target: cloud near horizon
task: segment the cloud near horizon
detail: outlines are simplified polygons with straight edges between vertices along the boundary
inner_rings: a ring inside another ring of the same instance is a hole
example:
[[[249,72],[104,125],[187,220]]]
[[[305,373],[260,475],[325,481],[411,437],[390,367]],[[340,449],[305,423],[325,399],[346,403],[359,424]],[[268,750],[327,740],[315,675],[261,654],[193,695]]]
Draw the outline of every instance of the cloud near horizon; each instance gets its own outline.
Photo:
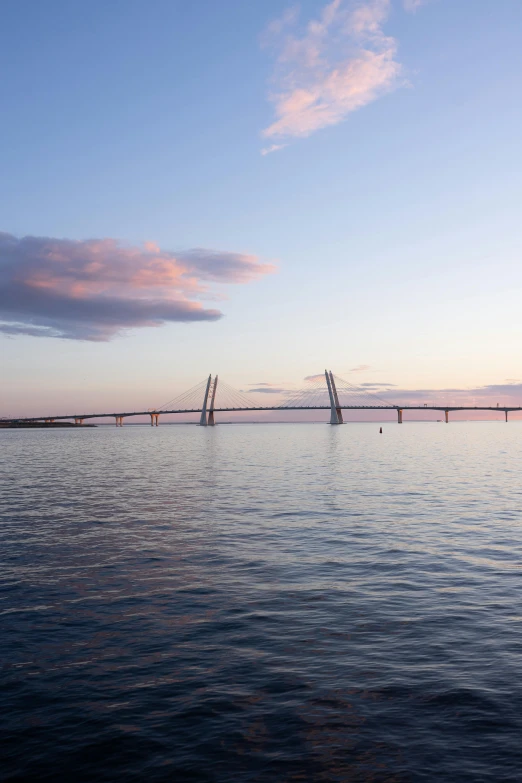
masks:
[[[290,390],[283,388],[271,386],[264,384],[256,388],[251,388],[247,390],[247,393],[252,393],[275,394],[284,394],[289,393]]]
[[[358,385],[361,387],[368,388],[370,389],[375,388],[389,388],[397,386],[395,385],[397,384],[382,382],[370,382],[366,383],[362,383]]]
[[[418,389],[401,389],[397,387],[386,389],[377,389],[379,396],[389,400],[390,404],[433,405],[448,405],[449,407],[462,405],[471,407],[484,405],[494,407],[499,403],[499,406],[514,407],[522,406],[522,382],[507,382],[500,384],[493,384],[472,388]],[[366,388],[369,392],[373,390]]]
[[[115,239],[74,240],[28,236],[20,238],[0,231],[0,332],[10,336],[23,335],[53,337],[93,341],[107,341],[125,329],[158,326],[171,322],[213,321],[223,317],[221,311],[202,307],[199,299],[216,298],[211,284],[245,284],[274,271],[274,265],[260,263],[256,256],[198,248],[175,253],[163,250],[153,243],[145,243],[143,247],[124,246]]]
[[[262,136],[273,143],[261,151],[266,155],[287,145],[280,143],[291,138],[308,136],[317,130],[340,123],[350,114],[396,88],[403,68],[396,58],[397,44],[394,38],[384,35],[383,26],[389,15],[392,0],[331,0],[323,8],[318,18],[309,21],[299,30],[299,12],[297,7],[289,8],[284,15],[270,24],[261,42],[276,52],[276,70],[273,80],[273,89],[269,98],[275,109],[276,120],[262,131]]]

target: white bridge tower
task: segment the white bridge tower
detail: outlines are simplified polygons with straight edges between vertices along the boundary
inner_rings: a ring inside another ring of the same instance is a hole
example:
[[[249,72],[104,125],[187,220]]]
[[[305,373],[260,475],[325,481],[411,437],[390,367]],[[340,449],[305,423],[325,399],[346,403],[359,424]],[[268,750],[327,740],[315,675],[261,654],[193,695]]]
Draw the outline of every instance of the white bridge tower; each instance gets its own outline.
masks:
[[[325,376],[329,395],[331,410],[330,425],[336,425],[343,424],[343,419],[333,375],[331,371],[325,370]]]

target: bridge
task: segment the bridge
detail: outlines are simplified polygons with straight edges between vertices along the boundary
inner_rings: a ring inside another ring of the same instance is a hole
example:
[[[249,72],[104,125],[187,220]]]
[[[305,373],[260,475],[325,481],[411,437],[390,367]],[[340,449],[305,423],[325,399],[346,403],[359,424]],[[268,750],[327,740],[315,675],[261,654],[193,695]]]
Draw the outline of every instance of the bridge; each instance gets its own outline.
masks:
[[[161,416],[185,414],[200,414],[199,422],[200,426],[213,426],[216,422],[216,414],[233,412],[290,411],[324,410],[330,412],[329,424],[334,425],[343,424],[343,410],[393,410],[397,412],[398,423],[403,424],[403,411],[426,410],[438,411],[445,414],[445,422],[449,423],[449,413],[453,411],[489,411],[504,412],[507,423],[509,411],[521,411],[522,407],[488,406],[450,406],[443,404],[408,405],[390,402],[381,398],[375,393],[356,386],[334,375],[331,371],[325,370],[324,375],[311,376],[306,387],[295,392],[285,392],[285,402],[278,405],[257,405],[248,394],[235,389],[212,375],[177,397],[160,406],[146,410],[94,413],[56,414],[32,417],[1,419],[0,424],[32,424],[43,423],[50,424],[60,421],[73,421],[77,425],[82,425],[87,419],[114,418],[116,426],[122,427],[126,418],[142,416],[150,417],[151,426],[158,426]]]

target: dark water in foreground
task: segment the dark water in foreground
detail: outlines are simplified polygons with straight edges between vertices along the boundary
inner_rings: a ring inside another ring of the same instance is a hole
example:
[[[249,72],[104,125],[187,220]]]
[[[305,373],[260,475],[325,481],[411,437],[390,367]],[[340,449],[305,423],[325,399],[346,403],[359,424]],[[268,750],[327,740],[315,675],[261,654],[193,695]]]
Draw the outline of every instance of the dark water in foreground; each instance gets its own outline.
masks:
[[[2,560],[0,584],[2,780],[83,781],[453,781],[522,781],[522,614],[520,556],[522,549],[522,423],[502,423],[385,425],[380,437],[376,423],[333,428],[326,425],[223,426],[208,430],[191,426],[102,428],[86,431],[2,431],[0,551]]]

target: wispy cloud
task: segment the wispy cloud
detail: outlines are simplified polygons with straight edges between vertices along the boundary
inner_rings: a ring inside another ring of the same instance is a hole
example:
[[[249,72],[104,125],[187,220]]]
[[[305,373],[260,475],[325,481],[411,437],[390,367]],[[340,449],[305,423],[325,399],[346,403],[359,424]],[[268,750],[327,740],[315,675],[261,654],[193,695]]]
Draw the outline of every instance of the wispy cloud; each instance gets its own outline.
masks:
[[[279,394],[288,393],[289,391],[288,389],[277,387],[267,386],[269,385],[265,384],[256,388],[248,389],[248,393],[254,393],[275,394]]]
[[[403,5],[404,9],[408,12],[415,12],[419,8],[426,3],[427,0],[403,0]]]
[[[333,0],[324,6],[318,18],[306,22],[299,29],[299,18],[295,8],[270,25],[262,41],[276,51],[276,68],[270,100],[274,107],[276,118],[261,134],[275,143],[264,149],[264,155],[281,147],[281,141],[294,137],[305,137],[322,128],[339,123],[350,114],[397,87],[402,67],[396,59],[397,45],[395,39],[385,35],[383,28],[390,10],[390,0]]]
[[[264,148],[261,149],[261,155],[265,156],[266,155],[279,150],[283,149],[287,146],[289,145],[285,144],[273,144],[268,147]]]
[[[283,394],[288,393],[289,390],[281,385],[281,383],[257,382],[259,383],[249,384],[250,389],[244,390],[247,393],[279,394]]]
[[[368,370],[371,369],[371,365],[361,364],[349,370],[350,373],[363,372]]]
[[[197,248],[177,253],[162,250],[152,242],[140,247],[125,246],[113,239],[98,239],[83,241],[28,236],[20,239],[6,233],[0,233],[0,332],[13,336],[21,334],[84,340],[105,341],[127,328],[163,325],[167,322],[213,321],[223,316],[219,310],[204,308],[199,299],[216,297],[209,284],[224,283],[247,283],[273,271],[273,265],[260,263],[255,256]]]
[[[394,383],[379,382],[372,382],[368,383],[361,383],[360,386],[365,388],[372,389],[386,388],[388,389],[397,385],[393,384]]]

